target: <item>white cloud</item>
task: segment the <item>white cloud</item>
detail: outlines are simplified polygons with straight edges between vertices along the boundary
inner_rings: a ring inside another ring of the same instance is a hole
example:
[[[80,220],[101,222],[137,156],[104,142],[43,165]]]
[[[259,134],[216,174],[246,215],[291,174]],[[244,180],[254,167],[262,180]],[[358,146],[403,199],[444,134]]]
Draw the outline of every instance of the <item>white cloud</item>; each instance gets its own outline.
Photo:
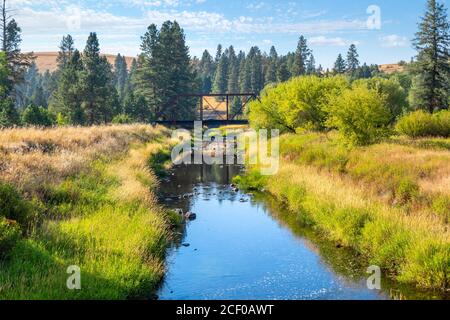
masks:
[[[313,45],[320,46],[347,46],[353,43],[354,44],[358,44],[354,41],[351,41],[344,39],[340,37],[330,38],[328,38],[324,36],[319,36],[317,37],[313,37],[308,40],[309,43]]]
[[[401,36],[393,34],[393,35],[384,36],[380,38],[380,41],[382,46],[387,48],[404,47],[408,46],[409,40],[405,37]]]

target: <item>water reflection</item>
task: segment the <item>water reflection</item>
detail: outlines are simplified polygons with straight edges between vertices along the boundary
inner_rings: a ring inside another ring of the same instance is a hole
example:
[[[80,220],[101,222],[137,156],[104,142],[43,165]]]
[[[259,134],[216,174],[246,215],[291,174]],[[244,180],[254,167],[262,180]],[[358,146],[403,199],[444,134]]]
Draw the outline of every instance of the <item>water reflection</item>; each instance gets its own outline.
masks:
[[[181,208],[184,212],[193,210],[197,215],[197,220],[188,223],[180,232],[178,238],[169,252],[167,276],[158,293],[161,299],[338,299],[438,298],[427,292],[419,292],[410,288],[400,287],[384,279],[382,292],[367,290],[365,270],[368,264],[351,250],[340,248],[326,240],[317,232],[303,225],[297,215],[288,212],[276,201],[270,197],[261,195],[250,195],[235,190],[230,186],[232,178],[244,169],[238,166],[227,166],[189,165],[176,167],[162,184],[160,199],[170,208]]]

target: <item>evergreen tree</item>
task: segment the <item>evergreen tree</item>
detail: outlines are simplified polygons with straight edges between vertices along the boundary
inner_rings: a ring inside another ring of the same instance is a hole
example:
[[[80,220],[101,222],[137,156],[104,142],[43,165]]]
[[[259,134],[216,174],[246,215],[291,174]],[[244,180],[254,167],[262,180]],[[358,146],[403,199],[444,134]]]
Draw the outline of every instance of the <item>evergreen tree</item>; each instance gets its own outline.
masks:
[[[278,54],[274,46],[272,46],[270,50],[268,65],[265,75],[265,83],[266,85],[270,83],[276,83],[277,81],[277,70],[278,58]]]
[[[194,92],[198,90],[197,76],[192,67],[189,55],[189,50],[186,45],[184,32],[177,22],[172,22],[168,21],[164,23],[159,31],[155,25],[151,25],[142,39],[143,41],[141,47],[142,51],[137,64],[137,69],[134,84],[138,94],[144,97],[152,113],[153,118],[157,117],[167,119],[191,119],[195,113],[195,109],[196,103],[195,99],[184,98],[177,101],[173,100],[177,95]]]
[[[20,125],[20,117],[18,112],[14,105],[14,101],[9,97],[8,98],[0,100],[0,128],[5,127],[11,127],[16,125]]]
[[[213,84],[213,93],[225,93],[227,90],[228,86],[227,82],[228,78],[228,59],[227,55],[223,54],[221,56],[216,69],[215,76]]]
[[[70,34],[66,36],[63,36],[63,38],[59,47],[58,58],[57,57],[58,69],[60,71],[62,71],[65,67],[68,62],[71,58],[75,50],[74,44],[74,40]]]
[[[34,58],[32,54],[22,54],[20,49],[21,37],[21,29],[15,20],[11,17],[10,12],[7,8],[6,4],[6,0],[3,0],[0,10],[0,38],[1,50],[6,53],[6,58],[9,71],[9,79],[6,87],[8,95],[13,96],[15,87],[23,81],[24,74]]]
[[[220,43],[217,48],[215,59],[215,63],[218,64],[222,56],[222,46]]]
[[[315,59],[313,53],[311,52],[307,63],[306,70],[306,74],[311,75],[315,75],[316,73]]]
[[[251,90],[251,68],[250,61],[247,57],[243,57],[245,58],[241,59],[240,66],[239,82],[240,90],[243,93],[249,93]]]
[[[115,60],[114,67],[114,75],[115,87],[117,91],[120,103],[121,102],[123,102],[126,93],[126,89],[128,78],[128,68],[127,63],[125,57],[118,54]]]
[[[54,114],[58,114],[67,120],[68,124],[81,125],[85,124],[86,118],[84,111],[82,108],[83,96],[83,89],[80,80],[81,74],[83,70],[83,63],[79,51],[75,50],[70,59],[66,64],[59,77],[57,88],[50,98],[50,104],[49,108]]]
[[[339,54],[336,61],[334,65],[333,72],[336,74],[343,74],[347,70],[347,66],[346,63],[341,54]]]
[[[239,91],[239,69],[238,60],[234,50],[233,46],[230,46],[228,54],[229,54],[228,61],[228,72],[227,91],[230,93],[238,93]]]
[[[283,82],[288,81],[291,76],[289,72],[288,67],[286,62],[282,63],[281,63],[279,67],[277,72],[277,76],[278,82]]]
[[[446,9],[443,4],[435,0],[428,0],[427,8],[426,12],[419,25],[419,30],[416,34],[414,45],[418,53],[415,69],[416,78],[415,78],[412,92],[414,107],[424,109],[430,112],[441,109],[447,109],[448,105],[450,72],[450,57],[449,53],[450,39],[449,24]]]
[[[202,89],[200,90],[204,93],[210,93],[212,89],[212,79],[214,71],[214,62],[212,57],[206,49],[203,53],[202,57],[199,64],[199,71],[202,84]]]
[[[308,58],[310,54],[310,50],[308,49],[307,42],[306,38],[303,36],[301,36],[298,42],[297,50],[296,50],[295,54],[292,68],[292,72],[294,76],[298,76],[305,75],[306,73],[306,69]]]
[[[355,75],[355,74],[358,69],[360,64],[358,59],[359,57],[356,47],[354,44],[351,44],[347,54],[347,73],[350,75]]]
[[[264,85],[264,81],[262,63],[262,56],[261,52],[259,48],[255,46],[251,48],[247,57],[248,62],[250,67],[250,78],[251,92],[258,94],[263,89]]]

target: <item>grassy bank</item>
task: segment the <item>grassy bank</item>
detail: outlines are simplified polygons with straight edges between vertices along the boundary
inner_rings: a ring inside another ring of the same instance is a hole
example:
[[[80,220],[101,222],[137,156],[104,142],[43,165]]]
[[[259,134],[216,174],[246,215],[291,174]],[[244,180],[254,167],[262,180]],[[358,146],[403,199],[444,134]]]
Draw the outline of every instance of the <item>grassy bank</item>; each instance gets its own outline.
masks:
[[[281,166],[278,175],[267,177],[260,177],[256,167],[246,177],[237,179],[246,187],[264,188],[286,204],[292,213],[297,215],[298,222],[311,225],[326,237],[343,246],[352,247],[367,259],[369,263],[382,267],[388,275],[400,281],[414,284],[423,288],[448,290],[450,286],[450,236],[448,228],[450,213],[450,154],[443,146],[449,141],[434,139],[424,150],[418,142],[405,139],[392,141],[367,147],[343,148],[335,134],[284,135],[281,140]]]
[[[22,236],[2,261],[0,267],[0,299],[123,299],[149,296],[164,274],[163,262],[166,246],[170,238],[170,225],[176,222],[158,206],[153,191],[157,186],[157,179],[149,168],[156,155],[160,154],[167,145],[167,133],[165,129],[146,126],[117,126],[109,127],[53,129],[45,131],[31,129],[9,130],[0,133],[2,153],[2,183],[13,186],[25,207],[27,219],[21,224]],[[81,268],[81,290],[72,291],[67,289],[67,268],[73,264]],[[2,209],[2,216],[9,213]]]

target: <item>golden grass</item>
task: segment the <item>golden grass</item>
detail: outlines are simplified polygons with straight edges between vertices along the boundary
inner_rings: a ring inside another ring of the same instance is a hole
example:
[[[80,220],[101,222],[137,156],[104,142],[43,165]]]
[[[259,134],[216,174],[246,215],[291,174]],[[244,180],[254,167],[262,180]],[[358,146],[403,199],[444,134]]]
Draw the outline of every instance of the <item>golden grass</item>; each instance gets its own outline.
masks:
[[[40,189],[48,184],[56,184],[71,176],[80,173],[89,163],[102,157],[113,159],[118,155],[126,151],[134,143],[148,142],[163,134],[167,129],[160,127],[153,128],[147,125],[125,125],[121,126],[69,127],[45,129],[35,128],[24,128],[6,129],[0,131],[0,176],[3,181],[14,185],[18,189],[29,196],[39,195]]]
[[[149,297],[164,275],[164,255],[171,236],[170,228],[173,220],[157,203],[154,191],[158,184],[157,178],[148,166],[150,157],[168,147],[168,132],[165,128],[140,125],[85,128],[66,128],[46,130],[30,129],[14,129],[0,133],[2,146],[9,146],[3,149],[3,166],[1,179],[26,190],[30,198],[38,199],[36,204],[43,215],[39,224],[13,248],[8,260],[0,262],[0,299],[122,299],[140,297]],[[76,265],[81,268],[82,291],[71,291],[66,288],[67,266]],[[39,146],[31,150],[24,150],[23,146],[32,143]],[[51,152],[41,146],[52,145]],[[65,157],[68,152],[73,158]],[[12,144],[20,147],[11,148]]]

